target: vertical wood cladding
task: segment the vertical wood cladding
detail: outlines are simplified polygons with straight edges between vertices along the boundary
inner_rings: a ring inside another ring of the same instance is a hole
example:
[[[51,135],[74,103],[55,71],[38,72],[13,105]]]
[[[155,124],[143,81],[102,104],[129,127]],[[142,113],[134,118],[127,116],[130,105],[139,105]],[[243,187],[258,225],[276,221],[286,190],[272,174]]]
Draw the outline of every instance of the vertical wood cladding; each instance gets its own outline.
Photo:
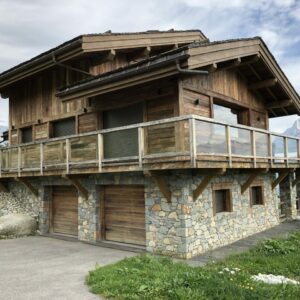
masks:
[[[248,88],[247,83],[235,70],[222,70],[222,69],[207,75],[198,75],[186,77],[182,81],[182,96],[179,100],[181,114],[194,114],[205,117],[213,117],[213,103],[222,101],[225,106],[232,107],[239,107],[243,110],[247,109],[251,111],[250,123],[246,122],[243,124],[266,129],[268,128],[267,115],[267,111],[262,97]]]

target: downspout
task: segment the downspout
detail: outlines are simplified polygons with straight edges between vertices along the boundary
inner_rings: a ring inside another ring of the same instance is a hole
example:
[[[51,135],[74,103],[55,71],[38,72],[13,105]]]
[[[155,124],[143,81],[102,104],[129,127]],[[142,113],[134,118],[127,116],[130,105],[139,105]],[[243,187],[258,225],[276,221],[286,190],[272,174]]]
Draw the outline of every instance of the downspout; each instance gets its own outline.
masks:
[[[176,62],[176,67],[178,72],[182,74],[197,75],[208,75],[209,73],[208,71],[202,70],[196,70],[182,69],[180,66],[179,62],[177,60]]]

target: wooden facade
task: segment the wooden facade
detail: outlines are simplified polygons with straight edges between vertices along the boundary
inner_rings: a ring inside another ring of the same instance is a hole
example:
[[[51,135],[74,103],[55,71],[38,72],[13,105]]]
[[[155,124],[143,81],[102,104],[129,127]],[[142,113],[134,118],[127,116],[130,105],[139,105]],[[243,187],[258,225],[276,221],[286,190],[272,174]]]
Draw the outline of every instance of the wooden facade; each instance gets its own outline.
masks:
[[[54,175],[65,173],[88,173],[177,168],[268,168],[297,167],[299,158],[299,141],[291,137],[281,137],[268,131],[268,117],[299,112],[299,98],[261,40],[257,38],[216,43],[209,43],[199,31],[147,33],[138,34],[86,36],[78,40],[80,51],[66,50],[64,58],[59,59],[60,47],[28,62],[27,72],[25,64],[0,75],[0,92],[9,98],[9,140],[11,147],[1,150],[1,177]],[[41,62],[52,55],[52,64],[48,66]],[[282,145],[280,150],[272,148],[277,138]]]

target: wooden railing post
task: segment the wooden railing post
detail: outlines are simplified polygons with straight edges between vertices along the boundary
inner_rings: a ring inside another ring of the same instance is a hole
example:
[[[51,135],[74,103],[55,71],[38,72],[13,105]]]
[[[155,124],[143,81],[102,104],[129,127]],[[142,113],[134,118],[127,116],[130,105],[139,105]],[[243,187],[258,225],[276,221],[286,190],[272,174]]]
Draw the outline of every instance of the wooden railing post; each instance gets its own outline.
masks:
[[[103,136],[100,132],[97,136],[98,153],[98,168],[99,172],[102,172],[102,168],[103,152]]]
[[[253,130],[251,131],[252,135],[252,139],[251,137],[252,143],[252,151],[253,159],[254,167],[255,169],[257,165],[256,156],[256,138],[255,131]]]
[[[18,147],[18,175],[20,178],[21,172],[21,147]]]
[[[139,166],[142,170],[143,165],[144,149],[144,129],[143,127],[139,127],[138,130],[138,148],[139,162]]]
[[[43,143],[41,143],[40,146],[40,174],[43,175],[44,161],[44,150]]]
[[[269,145],[269,150],[270,162],[272,168],[273,166],[273,157],[272,142],[272,138],[271,134],[268,135],[269,139],[268,137]]]
[[[194,118],[190,118],[189,121],[189,132],[190,138],[189,136],[190,142],[190,150],[191,166],[194,168],[196,168],[197,160],[197,150],[196,137],[195,120]]]
[[[70,155],[70,140],[68,139],[66,139],[66,172],[68,175],[69,171]]]
[[[300,139],[297,139],[297,157],[299,160],[300,156]]]
[[[289,163],[288,156],[288,142],[287,137],[284,137],[284,154],[286,166],[288,167]]]
[[[2,149],[0,149],[0,177],[2,177]]]
[[[226,125],[226,133],[227,149],[229,162],[229,166],[231,169],[232,165],[232,154],[231,143],[230,126],[228,125]]]

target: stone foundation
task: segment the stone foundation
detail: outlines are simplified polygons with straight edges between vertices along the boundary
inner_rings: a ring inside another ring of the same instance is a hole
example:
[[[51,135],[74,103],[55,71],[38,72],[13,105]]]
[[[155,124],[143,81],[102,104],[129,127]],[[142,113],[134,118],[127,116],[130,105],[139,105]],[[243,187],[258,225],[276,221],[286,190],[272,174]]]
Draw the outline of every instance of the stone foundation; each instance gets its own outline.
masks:
[[[88,200],[78,195],[78,238],[83,241],[96,242],[100,235],[100,204],[101,190],[103,185],[137,184],[145,186],[145,211],[146,251],[184,258],[190,258],[199,254],[224,245],[279,224],[279,200],[271,186],[275,176],[271,173],[260,175],[257,180],[263,183],[264,199],[264,205],[250,205],[249,189],[241,195],[241,186],[250,175],[232,171],[228,171],[225,175],[214,177],[199,197],[194,201],[193,192],[203,179],[205,175],[196,175],[189,171],[170,171],[162,176],[170,189],[172,195],[170,204],[164,197],[156,184],[151,178],[139,173],[103,174],[88,176],[80,180],[82,184],[89,192]],[[4,197],[14,197],[23,203],[32,215],[39,215],[39,229],[42,234],[49,232],[49,219],[53,185],[70,185],[67,180],[57,177],[32,179],[31,183],[39,190],[39,197],[33,197],[27,189],[19,183],[11,182],[9,186],[11,192]],[[230,184],[232,196],[232,212],[213,213],[213,196],[212,185],[222,183]],[[287,209],[290,213],[291,218],[295,218],[296,195],[291,183],[292,177],[287,177],[286,181],[281,184],[281,193],[287,200]]]

